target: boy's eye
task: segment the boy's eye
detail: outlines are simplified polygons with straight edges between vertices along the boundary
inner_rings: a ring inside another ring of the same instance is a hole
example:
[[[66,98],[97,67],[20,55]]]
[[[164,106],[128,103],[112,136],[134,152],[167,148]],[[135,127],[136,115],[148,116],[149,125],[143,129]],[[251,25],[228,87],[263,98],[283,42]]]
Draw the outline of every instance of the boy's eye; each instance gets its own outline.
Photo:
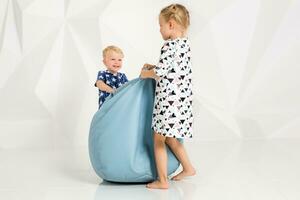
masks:
[[[117,60],[120,61],[122,61],[122,59]]]

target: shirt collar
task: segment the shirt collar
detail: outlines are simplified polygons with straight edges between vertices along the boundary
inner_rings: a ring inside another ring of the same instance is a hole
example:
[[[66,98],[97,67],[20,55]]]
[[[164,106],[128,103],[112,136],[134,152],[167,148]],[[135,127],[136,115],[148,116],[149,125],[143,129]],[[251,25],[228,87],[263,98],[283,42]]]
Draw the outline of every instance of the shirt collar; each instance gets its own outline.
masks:
[[[106,72],[111,74],[115,76],[118,76],[119,74],[119,72],[118,72],[115,74],[114,74],[107,69],[106,68]]]

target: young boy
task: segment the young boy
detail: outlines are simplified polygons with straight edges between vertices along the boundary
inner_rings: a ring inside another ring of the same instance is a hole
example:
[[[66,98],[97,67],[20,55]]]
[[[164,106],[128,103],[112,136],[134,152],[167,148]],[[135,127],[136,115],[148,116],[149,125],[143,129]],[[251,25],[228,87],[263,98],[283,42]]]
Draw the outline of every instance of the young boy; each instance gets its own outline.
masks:
[[[125,74],[125,73],[118,72],[121,68],[124,55],[121,49],[115,46],[107,46],[103,51],[103,62],[107,69],[106,70],[102,70],[98,72],[97,79],[94,85],[99,89],[99,98],[98,102],[99,106],[98,110],[101,107],[105,100],[110,94],[115,92],[117,88],[128,82],[128,80]]]

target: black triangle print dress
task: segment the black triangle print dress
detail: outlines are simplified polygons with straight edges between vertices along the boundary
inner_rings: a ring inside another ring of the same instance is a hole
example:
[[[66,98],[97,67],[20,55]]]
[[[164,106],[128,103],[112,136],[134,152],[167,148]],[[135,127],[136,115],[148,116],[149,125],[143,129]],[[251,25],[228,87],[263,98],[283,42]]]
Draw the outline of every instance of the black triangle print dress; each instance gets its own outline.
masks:
[[[192,126],[193,122],[192,103],[192,71],[189,41],[185,36],[184,38],[179,38],[166,40],[161,49],[161,53],[158,64],[155,66],[154,70],[159,79],[156,80],[156,84],[154,104],[152,120],[152,127],[154,131],[166,137],[183,138],[192,138],[193,132]]]

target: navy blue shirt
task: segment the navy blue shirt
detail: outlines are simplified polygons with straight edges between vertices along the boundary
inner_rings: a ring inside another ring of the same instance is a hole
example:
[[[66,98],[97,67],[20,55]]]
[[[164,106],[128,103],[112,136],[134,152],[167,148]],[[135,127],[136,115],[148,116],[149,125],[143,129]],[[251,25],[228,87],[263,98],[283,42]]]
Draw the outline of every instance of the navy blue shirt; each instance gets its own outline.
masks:
[[[127,82],[128,82],[128,80],[125,74],[126,73],[117,72],[117,74],[113,74],[108,70],[102,70],[98,72],[96,83],[99,80],[101,80],[106,84],[111,87],[115,89],[119,88],[121,86]],[[107,97],[111,94],[109,92],[103,91],[99,89],[99,101],[98,99],[99,109],[104,102],[106,98]],[[95,87],[97,87],[95,82]]]

